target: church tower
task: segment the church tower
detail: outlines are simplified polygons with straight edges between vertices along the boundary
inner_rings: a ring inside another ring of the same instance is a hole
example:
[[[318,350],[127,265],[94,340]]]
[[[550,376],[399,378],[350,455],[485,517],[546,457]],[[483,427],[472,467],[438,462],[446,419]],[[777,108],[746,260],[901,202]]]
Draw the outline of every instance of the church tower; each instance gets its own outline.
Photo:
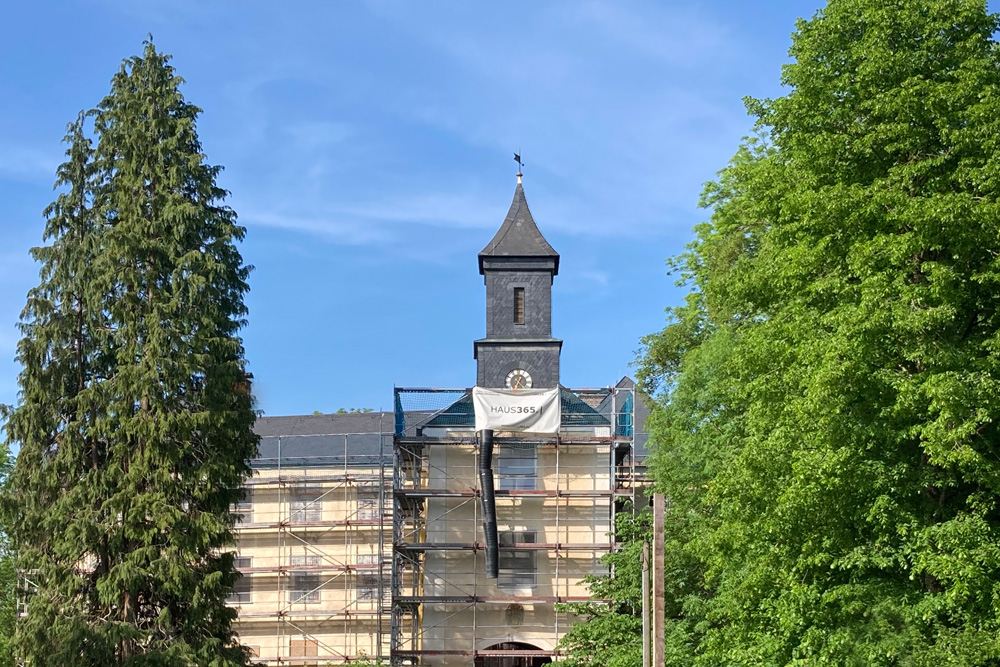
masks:
[[[477,361],[477,386],[493,388],[553,388],[559,386],[559,363],[562,341],[551,336],[551,292],[554,276],[558,273],[559,255],[543,237],[531,215],[519,175],[511,206],[499,230],[487,246],[479,254],[479,271],[486,285],[486,338],[474,341],[474,356]]]

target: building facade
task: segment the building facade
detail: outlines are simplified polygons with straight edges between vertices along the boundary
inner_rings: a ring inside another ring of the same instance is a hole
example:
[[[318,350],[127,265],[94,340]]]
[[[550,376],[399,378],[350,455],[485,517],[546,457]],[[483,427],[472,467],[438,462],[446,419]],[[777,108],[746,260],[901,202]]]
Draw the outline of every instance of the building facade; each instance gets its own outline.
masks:
[[[243,643],[251,647],[259,661],[268,665],[318,665],[345,663],[365,657],[388,656],[391,545],[386,542],[390,534],[391,481],[392,413],[264,418],[256,426],[261,438],[259,457],[251,463],[255,473],[248,483],[244,501],[239,507],[237,566],[243,575],[229,602],[239,608],[238,632]]]
[[[528,207],[519,177],[511,207],[498,232],[479,255],[479,269],[486,286],[486,338],[474,341],[478,387],[511,389],[558,388],[562,414],[560,433],[542,436],[498,431],[490,470],[495,478],[498,577],[487,577],[480,469],[483,457],[469,389],[397,388],[391,413],[262,418],[257,427],[262,439],[239,526],[238,566],[245,575],[231,602],[239,607],[240,640],[257,650],[260,662],[278,665],[325,665],[370,658],[401,665],[476,665],[507,667],[539,665],[558,659],[558,642],[574,619],[557,608],[558,603],[589,600],[584,577],[605,572],[599,558],[613,547],[611,534],[616,510],[640,485],[645,442],[634,426],[644,420],[630,379],[604,389],[570,390],[559,383],[560,340],[551,336],[551,289],[559,268],[559,256],[539,231]]]

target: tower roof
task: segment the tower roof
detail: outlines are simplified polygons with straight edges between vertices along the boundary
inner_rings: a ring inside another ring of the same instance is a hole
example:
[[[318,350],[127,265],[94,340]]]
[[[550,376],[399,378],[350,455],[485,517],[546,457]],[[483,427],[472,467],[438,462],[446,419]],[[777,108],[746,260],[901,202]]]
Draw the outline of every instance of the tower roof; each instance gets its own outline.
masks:
[[[539,230],[530,212],[521,183],[518,182],[510,208],[501,226],[495,236],[479,254],[480,273],[483,271],[483,259],[491,257],[534,258],[553,258],[555,263],[554,274],[558,272],[559,255],[546,240]]]

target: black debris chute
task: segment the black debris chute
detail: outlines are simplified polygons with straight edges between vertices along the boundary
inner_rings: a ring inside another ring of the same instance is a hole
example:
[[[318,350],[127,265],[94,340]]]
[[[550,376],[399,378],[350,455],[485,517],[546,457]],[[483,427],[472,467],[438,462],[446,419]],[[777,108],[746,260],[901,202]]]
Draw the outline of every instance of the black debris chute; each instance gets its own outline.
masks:
[[[486,573],[488,578],[498,579],[498,540],[494,480],[492,468],[493,444],[493,430],[481,430],[479,434],[479,470],[483,519],[484,536],[486,547]]]

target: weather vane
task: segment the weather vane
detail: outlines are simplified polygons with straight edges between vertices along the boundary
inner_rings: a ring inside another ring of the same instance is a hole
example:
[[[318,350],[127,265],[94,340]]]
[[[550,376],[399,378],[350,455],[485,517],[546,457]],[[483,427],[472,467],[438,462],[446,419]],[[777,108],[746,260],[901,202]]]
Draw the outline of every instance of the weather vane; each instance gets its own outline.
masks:
[[[514,159],[519,165],[517,174],[516,174],[519,183],[521,182],[523,163],[519,152],[514,152]]]

